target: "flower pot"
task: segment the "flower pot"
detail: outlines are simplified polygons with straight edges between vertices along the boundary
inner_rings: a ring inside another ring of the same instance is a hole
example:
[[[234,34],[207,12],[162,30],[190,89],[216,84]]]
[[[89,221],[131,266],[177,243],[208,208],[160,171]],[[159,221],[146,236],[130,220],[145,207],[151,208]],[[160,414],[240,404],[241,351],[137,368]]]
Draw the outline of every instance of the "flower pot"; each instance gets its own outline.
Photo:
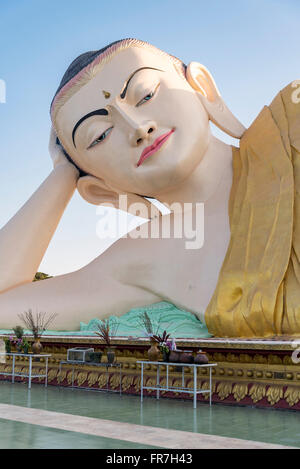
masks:
[[[102,351],[98,351],[93,353],[93,357],[92,362],[97,363],[101,363],[103,353]]]
[[[32,345],[32,350],[33,354],[40,354],[42,351],[43,347],[41,343],[40,342],[40,338],[36,338],[33,344]]]
[[[194,358],[192,352],[193,351],[181,351],[179,357],[180,362],[183,363],[191,364],[194,363]]]
[[[113,364],[115,360],[115,353],[116,347],[108,347],[107,350],[107,361],[109,364]]]
[[[176,350],[172,351],[170,351],[169,358],[169,362],[174,363],[178,363],[180,360],[180,351]]]
[[[194,363],[197,364],[205,364],[209,363],[209,359],[205,352],[199,351],[198,353],[197,351],[196,357],[194,359]]]
[[[156,342],[151,340],[151,346],[148,350],[148,355],[149,361],[158,361],[158,360],[160,356],[160,350]]]
[[[169,362],[169,360],[170,352],[163,351],[162,353],[163,355],[163,362]]]

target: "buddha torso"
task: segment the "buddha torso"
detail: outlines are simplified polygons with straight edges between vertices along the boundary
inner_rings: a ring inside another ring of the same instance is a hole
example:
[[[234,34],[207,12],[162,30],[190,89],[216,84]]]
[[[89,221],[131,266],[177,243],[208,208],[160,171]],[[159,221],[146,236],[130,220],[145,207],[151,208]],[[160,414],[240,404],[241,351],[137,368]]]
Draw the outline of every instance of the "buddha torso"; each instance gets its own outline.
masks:
[[[203,245],[195,249],[186,249],[187,243],[195,240],[184,238],[141,238],[133,239],[129,237],[119,240],[114,246],[114,258],[119,256],[118,267],[113,269],[112,276],[119,279],[121,283],[133,285],[147,292],[151,291],[160,299],[167,300],[187,310],[194,312],[203,320],[205,311],[216,287],[220,270],[227,250],[230,237],[230,231],[228,213],[228,205],[232,181],[232,168],[229,164],[225,169],[216,192],[204,205],[204,236]],[[103,272],[103,268],[111,270],[112,261],[110,249],[109,249],[81,271],[83,274],[96,276]],[[152,227],[154,233],[158,233],[158,226],[170,223],[171,231],[181,215],[171,214],[148,223],[149,233]],[[198,230],[203,231],[203,221],[198,215]],[[196,228],[196,210],[193,210],[193,228]],[[198,233],[199,243],[201,239],[201,233]]]

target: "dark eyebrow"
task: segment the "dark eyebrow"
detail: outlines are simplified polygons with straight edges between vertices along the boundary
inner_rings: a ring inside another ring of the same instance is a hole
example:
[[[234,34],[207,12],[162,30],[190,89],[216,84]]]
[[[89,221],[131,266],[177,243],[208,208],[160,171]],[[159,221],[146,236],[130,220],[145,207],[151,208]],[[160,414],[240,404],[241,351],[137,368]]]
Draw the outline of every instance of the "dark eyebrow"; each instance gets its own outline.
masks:
[[[72,134],[72,137],[73,143],[76,149],[75,138],[75,134],[78,128],[82,123],[85,120],[93,116],[98,115],[102,115],[106,116],[108,115],[108,111],[105,109],[99,109],[89,113],[84,116],[78,121],[74,127]]]
[[[72,133],[72,137],[73,143],[76,149],[75,139],[75,134],[78,128],[83,122],[85,120],[95,115],[103,115],[107,116],[109,112],[105,109],[100,109],[91,112],[82,117],[75,125]],[[132,79],[139,71],[147,69],[160,71],[163,72],[165,71],[156,68],[150,67],[141,67],[132,73],[127,81],[124,86],[124,88],[120,96],[122,100],[123,99],[125,98],[129,84]]]
[[[126,95],[127,90],[130,82],[136,73],[137,73],[142,70],[148,69],[155,70],[163,72],[164,71],[156,68],[150,67],[143,67],[138,69],[134,72],[133,72],[127,81],[121,94],[120,96],[122,100],[123,99],[124,99]]]

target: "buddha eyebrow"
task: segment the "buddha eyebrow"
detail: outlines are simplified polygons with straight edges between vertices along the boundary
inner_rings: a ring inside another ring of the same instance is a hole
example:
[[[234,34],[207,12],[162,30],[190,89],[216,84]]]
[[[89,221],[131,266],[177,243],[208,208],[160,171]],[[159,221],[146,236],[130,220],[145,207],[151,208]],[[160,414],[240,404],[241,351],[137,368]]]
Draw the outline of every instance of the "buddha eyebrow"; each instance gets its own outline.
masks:
[[[107,116],[109,112],[105,109],[100,109],[91,112],[82,117],[75,125],[72,132],[72,140],[75,148],[76,148],[75,139],[75,135],[78,128],[85,120],[93,116],[98,115],[103,115]],[[164,72],[163,70],[151,67],[141,67],[132,73],[127,81],[124,86],[124,88],[120,96],[122,100],[123,99],[125,98],[129,84],[133,77],[139,72],[146,69],[155,70],[159,71]]]
[[[135,75],[137,73],[142,70],[148,69],[153,70],[155,70],[163,72],[165,71],[156,68],[150,67],[143,67],[138,69],[134,72],[133,72],[127,81],[122,92],[120,96],[122,100],[123,99],[124,99],[126,95],[127,90],[130,82]]]
[[[76,149],[75,138],[75,134],[79,126],[87,119],[93,116],[98,115],[102,115],[106,116],[108,115],[108,111],[105,109],[99,109],[89,113],[84,116],[78,121],[74,127],[72,134],[72,138],[74,146]]]

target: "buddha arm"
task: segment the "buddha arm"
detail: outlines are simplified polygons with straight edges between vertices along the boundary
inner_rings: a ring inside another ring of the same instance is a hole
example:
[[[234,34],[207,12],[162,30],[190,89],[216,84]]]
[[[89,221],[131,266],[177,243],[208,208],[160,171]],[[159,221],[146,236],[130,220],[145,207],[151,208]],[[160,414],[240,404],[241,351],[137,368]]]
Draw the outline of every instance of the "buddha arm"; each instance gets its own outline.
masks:
[[[54,233],[67,205],[75,190],[78,176],[77,170],[72,166],[68,164],[60,164],[52,171],[48,177],[25,204],[17,213],[0,231],[0,292],[3,292],[13,287],[32,281],[50,241]]]
[[[113,314],[116,315],[125,313],[134,307],[140,307],[161,301],[160,297],[150,290],[135,285],[127,284],[116,274],[119,270],[119,250],[113,246],[89,265],[75,272],[41,281],[19,286],[0,294],[0,328],[9,329],[19,320],[19,314],[30,309],[34,312],[56,313],[57,317],[51,328],[58,330],[79,330],[80,321],[87,322],[96,317],[101,319]],[[132,266],[127,265],[128,277],[134,273]],[[130,251],[128,255],[130,260]]]

